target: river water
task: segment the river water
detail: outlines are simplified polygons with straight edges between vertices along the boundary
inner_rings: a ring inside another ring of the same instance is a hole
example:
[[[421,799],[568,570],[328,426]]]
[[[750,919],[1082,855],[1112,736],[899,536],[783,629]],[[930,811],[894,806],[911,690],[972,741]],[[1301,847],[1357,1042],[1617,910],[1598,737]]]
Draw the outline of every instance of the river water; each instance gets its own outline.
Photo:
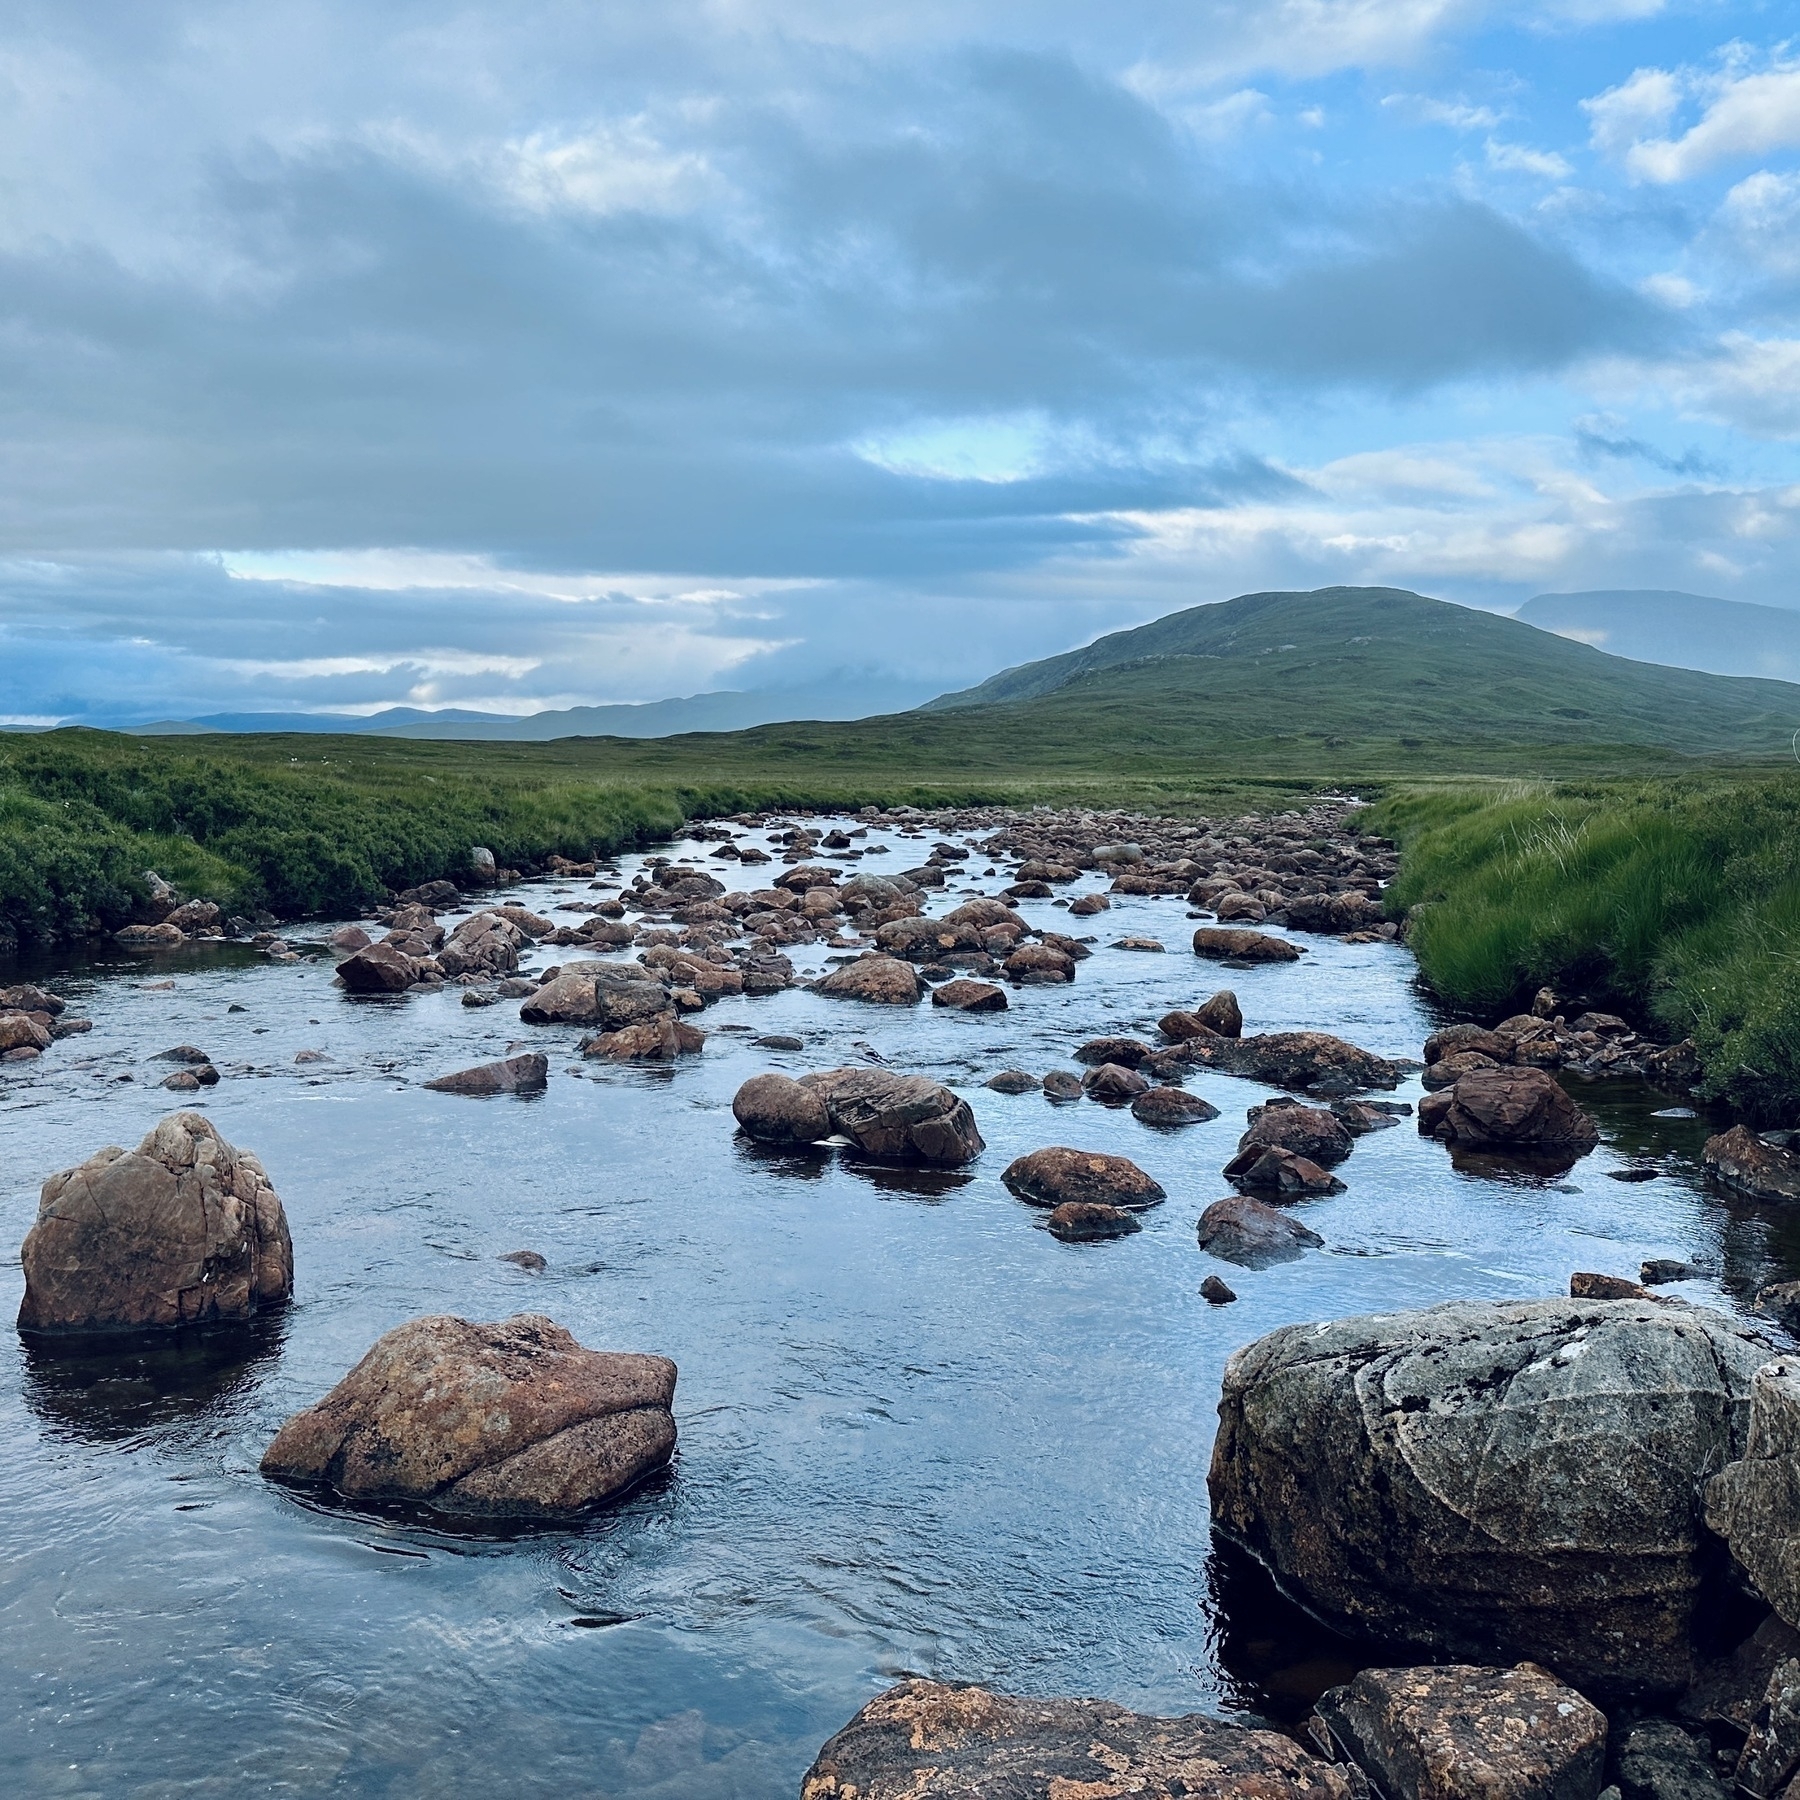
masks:
[[[1284,1323],[1451,1300],[1560,1294],[1577,1268],[1632,1276],[1645,1256],[1686,1257],[1713,1272],[1669,1292],[1742,1311],[1762,1282],[1800,1274],[1800,1228],[1703,1186],[1696,1161],[1709,1124],[1640,1086],[1577,1087],[1602,1124],[1603,1146],[1562,1177],[1461,1173],[1410,1125],[1358,1139],[1340,1196],[1304,1208],[1328,1248],[1257,1273],[1213,1263],[1193,1231],[1262,1087],[1203,1071],[1186,1083],[1223,1109],[1217,1121],[1164,1135],[1100,1105],[997,1095],[980,1084],[1001,1067],[1070,1068],[1073,1046],[1103,1032],[1150,1036],[1161,1012],[1200,1001],[1222,978],[1191,956],[1181,901],[1124,898],[1094,921],[1096,948],[1071,987],[1019,989],[1001,1016],[859,1006],[796,991],[710,1007],[706,1052],[669,1071],[581,1063],[574,1029],[522,1027],[515,1003],[465,1010],[458,991],[363,1001],[334,988],[329,959],[279,966],[227,945],[23,967],[97,1022],[32,1065],[0,1070],[0,1303],[9,1321],[23,1289],[17,1254],[44,1177],[191,1104],[261,1158],[286,1206],[295,1244],[297,1299],[278,1323],[163,1350],[53,1355],[8,1337],[0,1376],[0,1791],[24,1795],[680,1796],[791,1797],[819,1744],[890,1679],[906,1671],[1036,1693],[1101,1695],[1144,1710],[1295,1713],[1348,1656],[1210,1546],[1205,1483],[1222,1364],[1235,1347]],[[427,1311],[493,1318],[544,1311],[593,1347],[665,1352],[679,1363],[677,1460],[668,1474],[584,1526],[473,1540],[307,1503],[259,1478],[257,1459],[283,1417],[322,1395],[384,1330]],[[729,1100],[753,1072],[833,1067],[873,1055],[967,1091],[989,1148],[969,1172],[930,1178],[753,1151],[735,1135]],[[1388,1056],[1415,1056],[1435,1019],[1403,948],[1312,939],[1300,963],[1229,972],[1251,1031],[1322,1027]],[[1014,1155],[1056,1142],[1130,1155],[1170,1191],[1136,1237],[1062,1245],[999,1182]],[[547,1094],[482,1102],[424,1091],[422,1082],[525,1042],[552,1052]],[[184,1042],[209,1051],[225,1079],[196,1097],[164,1094],[153,1052]],[[537,910],[596,897],[576,880],[514,894]],[[977,858],[932,910],[1000,883]],[[705,863],[732,886],[764,886],[775,869]],[[894,854],[859,867],[906,867],[924,849],[887,831]],[[1127,931],[1160,937],[1166,956],[1108,949]],[[1212,1308],[1196,1290],[1218,1271],[1241,1299]],[[754,1032],[802,1036],[801,1053],[755,1048]],[[1068,927],[1052,902],[1023,903],[1032,923]],[[521,1248],[548,1259],[539,1275],[498,1258]],[[1627,1185],[1608,1171],[1655,1163],[1656,1178]],[[801,970],[824,968],[822,945],[790,951]]]

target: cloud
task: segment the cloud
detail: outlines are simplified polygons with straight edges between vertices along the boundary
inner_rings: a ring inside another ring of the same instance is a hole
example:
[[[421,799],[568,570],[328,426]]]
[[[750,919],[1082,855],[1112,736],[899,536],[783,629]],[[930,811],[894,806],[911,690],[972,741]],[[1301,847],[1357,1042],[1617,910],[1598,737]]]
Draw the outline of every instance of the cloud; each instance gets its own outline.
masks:
[[[1485,145],[1487,165],[1491,168],[1503,172],[1527,174],[1544,179],[1558,181],[1567,179],[1572,173],[1571,165],[1559,154],[1489,139]]]
[[[1491,107],[1459,101],[1444,101],[1417,95],[1394,93],[1381,98],[1381,107],[1413,122],[1440,125],[1459,131],[1492,130],[1501,123],[1503,115]]]
[[[1638,178],[1660,184],[1683,182],[1731,158],[1760,156],[1800,144],[1800,63],[1778,50],[1761,69],[1742,68],[1742,52],[1727,55],[1725,66],[1717,71],[1638,69],[1628,81],[1585,102],[1595,147],[1619,159]],[[1691,97],[1702,102],[1699,120],[1677,136],[1667,131],[1683,101]]]

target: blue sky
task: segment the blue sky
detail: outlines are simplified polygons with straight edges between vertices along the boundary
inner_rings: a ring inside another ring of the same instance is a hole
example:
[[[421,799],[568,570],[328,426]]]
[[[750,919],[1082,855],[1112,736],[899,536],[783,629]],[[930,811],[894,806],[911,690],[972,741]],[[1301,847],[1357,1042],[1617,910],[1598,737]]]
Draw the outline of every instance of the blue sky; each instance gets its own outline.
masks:
[[[1645,0],[1186,0],[1186,4],[509,0],[507,5],[14,1],[0,31],[0,717],[16,721],[426,705],[507,711],[874,674],[936,691],[1165,611],[1260,588],[1380,581],[1500,608],[1543,590],[1649,585],[1800,605],[1800,37],[1790,8]]]

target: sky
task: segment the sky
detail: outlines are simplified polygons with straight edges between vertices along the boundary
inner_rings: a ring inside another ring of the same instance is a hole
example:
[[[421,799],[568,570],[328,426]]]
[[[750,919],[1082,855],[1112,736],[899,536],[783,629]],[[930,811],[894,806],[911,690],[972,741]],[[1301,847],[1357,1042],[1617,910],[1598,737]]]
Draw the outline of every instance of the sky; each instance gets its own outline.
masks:
[[[0,22],[0,722],[120,721],[246,710],[371,712],[392,704],[506,712],[874,676],[936,692],[1175,609],[1260,589],[1380,582],[1501,609],[1540,591],[1651,586],[1800,606],[1800,21],[1788,6],[1647,0],[756,0],[362,0],[11,0]]]

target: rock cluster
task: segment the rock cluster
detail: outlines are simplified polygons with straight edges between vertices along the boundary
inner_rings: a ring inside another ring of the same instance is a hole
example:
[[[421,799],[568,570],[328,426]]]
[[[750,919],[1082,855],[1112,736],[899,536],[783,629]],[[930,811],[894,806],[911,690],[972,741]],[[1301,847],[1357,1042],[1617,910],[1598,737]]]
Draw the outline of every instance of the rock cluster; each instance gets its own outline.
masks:
[[[926,1078],[874,1068],[843,1068],[810,1074],[797,1081],[778,1074],[758,1075],[742,1085],[733,1101],[733,1114],[746,1136],[771,1145],[794,1147],[819,1142],[837,1133],[870,1159],[940,1168],[955,1168],[974,1160],[985,1147],[968,1103],[949,1089]]]
[[[1443,1028],[1425,1040],[1426,1088],[1448,1085],[1458,1074],[1489,1066],[1521,1065],[1548,1070],[1564,1069],[1588,1077],[1630,1076],[1673,1087],[1689,1087],[1699,1074],[1698,1056],[1691,1041],[1664,1047],[1640,1036],[1622,1017],[1589,1010],[1568,1021],[1559,1013],[1511,1015],[1492,1028],[1462,1023]]]
[[[1449,1086],[1427,1095],[1418,1108],[1418,1131],[1456,1149],[1475,1152],[1576,1157],[1588,1153],[1599,1141],[1598,1125],[1542,1068],[1493,1066],[1470,1069]]]
[[[0,1065],[34,1062],[56,1041],[91,1029],[92,1020],[67,1016],[66,1002],[58,995],[29,982],[0,989]]]
[[[132,1152],[111,1146],[44,1182],[37,1216],[21,1250],[26,1286],[18,1323],[24,1331],[87,1331],[155,1328],[242,1319],[281,1304],[292,1294],[294,1256],[283,1207],[255,1156],[231,1146],[202,1115],[180,1111],[161,1120]]]

